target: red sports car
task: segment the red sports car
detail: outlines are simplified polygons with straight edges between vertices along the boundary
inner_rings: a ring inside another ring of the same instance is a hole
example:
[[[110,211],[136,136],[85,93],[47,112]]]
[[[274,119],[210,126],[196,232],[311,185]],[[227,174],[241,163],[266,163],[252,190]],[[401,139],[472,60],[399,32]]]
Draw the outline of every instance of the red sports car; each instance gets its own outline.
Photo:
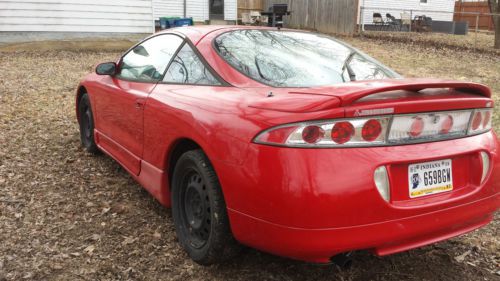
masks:
[[[315,33],[272,28],[199,26],[178,28],[155,34],[131,48],[119,60],[98,65],[95,74],[88,75],[79,85],[76,97],[76,109],[84,148],[91,153],[102,151],[116,160],[145,188],[165,206],[171,206],[178,239],[193,260],[204,265],[220,262],[234,255],[241,244],[278,255],[311,262],[329,262],[335,255],[356,250],[369,250],[378,255],[386,255],[422,246],[472,231],[489,223],[500,204],[500,167],[499,145],[491,124],[493,105],[490,88],[476,83],[426,79],[406,79],[365,54],[334,38]]]

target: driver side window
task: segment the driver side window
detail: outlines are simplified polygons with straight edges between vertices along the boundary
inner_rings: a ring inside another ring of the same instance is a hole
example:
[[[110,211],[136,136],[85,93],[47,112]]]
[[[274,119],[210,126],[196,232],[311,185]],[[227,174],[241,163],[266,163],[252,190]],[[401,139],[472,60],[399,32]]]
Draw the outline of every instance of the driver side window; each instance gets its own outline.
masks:
[[[184,40],[181,37],[170,34],[165,34],[154,37],[138,45],[123,57],[121,62],[118,76],[125,79],[149,82],[156,82],[161,79],[166,68],[175,53]]]

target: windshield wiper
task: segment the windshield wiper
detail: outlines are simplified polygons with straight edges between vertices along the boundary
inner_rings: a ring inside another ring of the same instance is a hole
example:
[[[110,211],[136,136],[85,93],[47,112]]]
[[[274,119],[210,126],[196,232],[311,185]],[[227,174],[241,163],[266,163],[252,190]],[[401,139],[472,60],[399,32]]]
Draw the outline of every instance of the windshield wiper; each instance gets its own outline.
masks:
[[[350,81],[356,81],[356,75],[350,66],[351,61],[356,53],[355,51],[351,51],[345,60],[342,67],[342,80],[343,78],[343,74],[347,68],[347,70],[349,75]],[[345,80],[344,81],[345,83]]]

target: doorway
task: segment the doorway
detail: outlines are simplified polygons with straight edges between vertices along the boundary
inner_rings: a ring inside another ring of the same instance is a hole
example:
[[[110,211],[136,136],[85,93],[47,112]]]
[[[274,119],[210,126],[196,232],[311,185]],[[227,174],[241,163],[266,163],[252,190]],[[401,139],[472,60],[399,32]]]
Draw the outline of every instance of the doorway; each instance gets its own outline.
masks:
[[[224,20],[224,0],[209,0],[209,19],[212,20]]]

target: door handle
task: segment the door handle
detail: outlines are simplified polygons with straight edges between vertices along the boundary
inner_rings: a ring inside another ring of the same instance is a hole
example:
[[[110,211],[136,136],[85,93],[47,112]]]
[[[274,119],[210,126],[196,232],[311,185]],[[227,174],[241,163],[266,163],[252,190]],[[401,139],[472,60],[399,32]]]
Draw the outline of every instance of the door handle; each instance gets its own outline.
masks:
[[[144,99],[136,99],[135,102],[135,108],[138,109],[142,109],[144,105],[145,101]]]

